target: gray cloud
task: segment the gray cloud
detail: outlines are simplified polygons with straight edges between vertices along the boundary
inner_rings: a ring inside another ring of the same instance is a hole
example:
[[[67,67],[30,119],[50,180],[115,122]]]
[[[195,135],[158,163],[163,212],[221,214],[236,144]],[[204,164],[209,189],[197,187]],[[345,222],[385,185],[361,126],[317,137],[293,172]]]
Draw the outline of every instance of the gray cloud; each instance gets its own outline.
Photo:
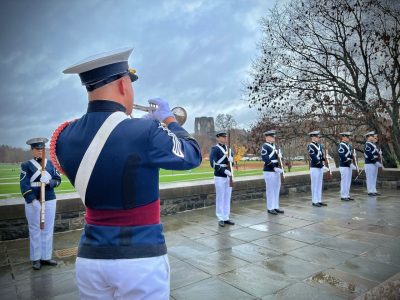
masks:
[[[110,0],[54,1],[50,0],[36,1],[21,0],[17,1],[3,1],[0,16],[0,31],[2,38],[0,68],[1,108],[0,113],[0,144],[24,147],[25,140],[33,136],[50,136],[59,123],[82,116],[87,106],[86,94],[77,76],[61,74],[64,68],[92,54],[126,46],[134,46],[134,51],[130,63],[138,72],[140,79],[134,85],[136,103],[146,104],[147,99],[160,96],[170,101],[171,106],[184,106],[189,112],[187,130],[192,131],[195,116],[215,116],[219,113],[231,113],[241,126],[248,126],[257,116],[257,111],[248,109],[247,103],[242,100],[243,88],[252,59],[258,54],[256,46],[260,37],[259,20],[274,4],[276,0],[237,0],[233,1],[219,0],[189,0],[150,1]]]

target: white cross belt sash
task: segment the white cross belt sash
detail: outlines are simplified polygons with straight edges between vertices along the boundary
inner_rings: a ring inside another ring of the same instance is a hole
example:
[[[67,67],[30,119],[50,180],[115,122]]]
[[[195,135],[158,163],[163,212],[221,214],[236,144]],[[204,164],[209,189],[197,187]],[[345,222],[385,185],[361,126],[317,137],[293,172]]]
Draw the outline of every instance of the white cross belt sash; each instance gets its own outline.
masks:
[[[85,197],[88,183],[95,165],[100,154],[103,148],[111,133],[116,127],[120,123],[129,117],[123,112],[118,111],[111,114],[105,121],[99,129],[86,151],[80,164],[76,175],[75,182],[75,187],[79,194],[84,204],[85,204]]]
[[[276,150],[276,149],[275,145],[267,144],[269,143],[264,143],[264,145],[270,148],[271,149],[272,149],[271,153],[268,155],[270,159],[273,157],[275,153],[278,154]],[[266,155],[268,153],[266,149],[265,150],[263,146],[262,149],[261,153],[262,155]]]
[[[30,181],[31,185],[41,174],[42,168],[41,166],[36,160],[32,159],[30,161],[36,168],[37,169],[35,173],[31,176]],[[45,159],[44,167],[45,166],[47,165],[47,159]],[[46,169],[45,171],[47,173],[48,173]],[[40,182],[39,185],[40,187]]]

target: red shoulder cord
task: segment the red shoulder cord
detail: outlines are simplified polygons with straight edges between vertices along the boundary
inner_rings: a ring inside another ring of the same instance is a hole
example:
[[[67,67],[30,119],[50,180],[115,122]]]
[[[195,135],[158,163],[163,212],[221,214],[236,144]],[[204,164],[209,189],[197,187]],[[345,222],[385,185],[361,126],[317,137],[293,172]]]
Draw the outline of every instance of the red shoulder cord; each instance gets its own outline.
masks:
[[[67,121],[58,126],[52,135],[50,143],[50,158],[52,162],[55,167],[60,173],[65,175],[65,173],[60,164],[56,155],[56,146],[57,140],[61,132],[71,123],[77,120],[76,118],[75,120],[69,121]]]

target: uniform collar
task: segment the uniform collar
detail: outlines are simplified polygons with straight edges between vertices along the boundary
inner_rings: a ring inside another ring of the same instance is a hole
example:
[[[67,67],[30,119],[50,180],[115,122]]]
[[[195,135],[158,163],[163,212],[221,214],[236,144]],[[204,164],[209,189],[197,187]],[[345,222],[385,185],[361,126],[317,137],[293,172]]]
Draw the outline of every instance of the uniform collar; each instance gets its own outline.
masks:
[[[226,147],[226,145],[224,144],[219,143],[217,144],[223,147]]]
[[[88,113],[93,112],[111,112],[120,111],[125,112],[126,110],[124,106],[119,103],[115,102],[111,100],[93,100],[89,102],[87,111]]]

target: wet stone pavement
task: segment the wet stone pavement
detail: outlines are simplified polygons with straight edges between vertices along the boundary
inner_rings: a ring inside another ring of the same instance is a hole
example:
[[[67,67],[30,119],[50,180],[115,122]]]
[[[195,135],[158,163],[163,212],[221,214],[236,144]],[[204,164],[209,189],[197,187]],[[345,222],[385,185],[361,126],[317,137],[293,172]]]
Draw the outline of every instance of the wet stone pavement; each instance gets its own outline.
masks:
[[[381,197],[369,197],[363,188],[352,189],[355,201],[341,202],[337,191],[324,191],[323,195],[328,207],[312,207],[309,193],[281,197],[281,209],[285,210],[285,214],[274,216],[266,213],[265,200],[233,203],[231,217],[237,224],[233,226],[218,227],[213,207],[163,217],[171,269],[171,299],[230,299],[352,299],[371,289],[400,271],[400,206],[399,191],[386,189]],[[56,234],[54,242],[55,257],[60,262],[57,267],[44,267],[39,271],[33,271],[28,260],[29,246],[28,240],[19,240],[0,243],[0,299],[78,299],[79,295],[76,287],[74,275],[75,248],[80,235],[80,230],[76,231]]]

